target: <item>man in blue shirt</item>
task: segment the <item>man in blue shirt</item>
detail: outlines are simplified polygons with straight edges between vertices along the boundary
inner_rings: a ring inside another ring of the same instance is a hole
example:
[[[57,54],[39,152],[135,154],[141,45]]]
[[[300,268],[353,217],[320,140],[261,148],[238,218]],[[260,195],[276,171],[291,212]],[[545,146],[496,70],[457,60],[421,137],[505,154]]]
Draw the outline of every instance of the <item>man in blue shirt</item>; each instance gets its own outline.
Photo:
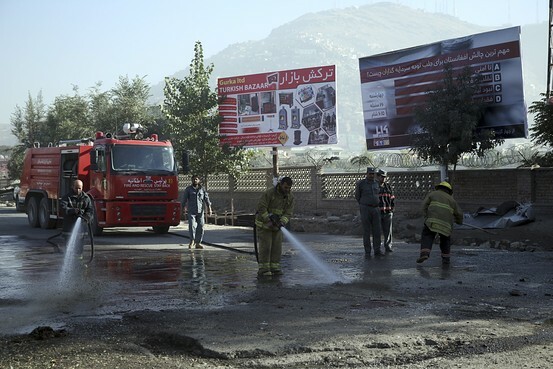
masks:
[[[192,184],[186,188],[183,195],[182,206],[183,211],[188,211],[188,217],[189,233],[190,239],[189,248],[203,249],[202,243],[204,232],[204,218],[205,210],[207,210],[209,216],[212,214],[211,204],[208,193],[201,185],[201,181],[197,175],[191,176]]]

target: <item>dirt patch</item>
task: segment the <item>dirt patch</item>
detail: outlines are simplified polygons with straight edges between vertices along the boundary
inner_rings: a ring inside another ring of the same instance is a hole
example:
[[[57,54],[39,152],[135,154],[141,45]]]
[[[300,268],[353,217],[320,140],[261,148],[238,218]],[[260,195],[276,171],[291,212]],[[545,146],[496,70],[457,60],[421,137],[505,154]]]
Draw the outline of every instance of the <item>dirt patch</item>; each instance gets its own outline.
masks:
[[[553,325],[543,308],[524,313],[520,298],[506,296],[503,306],[493,299],[483,300],[475,296],[472,301],[464,302],[450,295],[448,304],[439,293],[433,296],[430,289],[424,288],[417,291],[404,291],[400,296],[377,290],[369,281],[345,286],[335,285],[324,288],[283,287],[275,283],[262,284],[253,294],[238,294],[230,306],[224,309],[184,310],[154,312],[148,311],[129,313],[114,321],[84,319],[69,329],[68,333],[38,340],[30,335],[4,338],[0,347],[0,367],[11,368],[227,368],[474,368],[495,367],[504,369],[535,368],[550,368],[553,363]],[[443,288],[454,288],[454,283]]]

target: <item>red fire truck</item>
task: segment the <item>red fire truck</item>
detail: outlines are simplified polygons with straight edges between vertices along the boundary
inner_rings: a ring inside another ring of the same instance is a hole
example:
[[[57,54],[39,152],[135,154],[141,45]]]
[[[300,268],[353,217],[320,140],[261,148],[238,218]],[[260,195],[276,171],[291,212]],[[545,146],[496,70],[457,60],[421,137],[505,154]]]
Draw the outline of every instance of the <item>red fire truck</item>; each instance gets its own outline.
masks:
[[[118,136],[97,132],[95,138],[60,142],[58,146],[30,148],[26,151],[19,192],[16,199],[17,209],[26,212],[30,226],[48,229],[58,226],[58,220],[64,219],[58,201],[70,191],[74,180],[79,179],[83,181],[83,189],[92,199],[94,206],[94,219],[91,225],[95,235],[101,234],[104,228],[115,227],[152,227],[155,233],[167,233],[170,227],[180,224],[181,207],[178,198],[177,167],[174,157],[173,147],[169,141],[159,141],[157,135],[153,134],[149,137],[142,139],[141,128],[138,124],[125,124],[124,129],[126,135]]]

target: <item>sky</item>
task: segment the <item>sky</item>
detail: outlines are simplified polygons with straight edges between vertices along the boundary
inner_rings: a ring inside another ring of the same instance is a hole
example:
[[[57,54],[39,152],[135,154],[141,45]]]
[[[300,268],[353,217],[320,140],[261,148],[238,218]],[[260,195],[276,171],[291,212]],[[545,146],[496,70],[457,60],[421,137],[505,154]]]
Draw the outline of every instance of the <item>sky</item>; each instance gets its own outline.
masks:
[[[8,124],[16,106],[24,107],[29,95],[35,98],[41,92],[45,105],[51,104],[56,96],[73,94],[73,87],[78,85],[81,95],[101,81],[103,91],[114,88],[120,76],[143,77],[151,86],[159,83],[165,77],[187,68],[193,58],[194,42],[201,41],[206,59],[234,43],[264,39],[274,29],[307,13],[378,3],[374,0],[280,0],[276,1],[258,0],[205,0],[201,1],[173,0],[0,0],[0,125]],[[392,2],[431,12],[445,13],[482,26],[515,26],[548,21],[548,0],[388,0]]]

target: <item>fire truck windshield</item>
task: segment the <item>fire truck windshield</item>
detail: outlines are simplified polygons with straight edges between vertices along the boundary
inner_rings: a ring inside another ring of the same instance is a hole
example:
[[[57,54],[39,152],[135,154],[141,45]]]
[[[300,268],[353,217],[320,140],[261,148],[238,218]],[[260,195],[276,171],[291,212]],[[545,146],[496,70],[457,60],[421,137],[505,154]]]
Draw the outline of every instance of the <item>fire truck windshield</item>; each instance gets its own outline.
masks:
[[[160,146],[127,145],[121,144],[112,146],[111,154],[112,170],[122,172],[139,172],[149,174],[176,174],[176,169],[172,147]]]

